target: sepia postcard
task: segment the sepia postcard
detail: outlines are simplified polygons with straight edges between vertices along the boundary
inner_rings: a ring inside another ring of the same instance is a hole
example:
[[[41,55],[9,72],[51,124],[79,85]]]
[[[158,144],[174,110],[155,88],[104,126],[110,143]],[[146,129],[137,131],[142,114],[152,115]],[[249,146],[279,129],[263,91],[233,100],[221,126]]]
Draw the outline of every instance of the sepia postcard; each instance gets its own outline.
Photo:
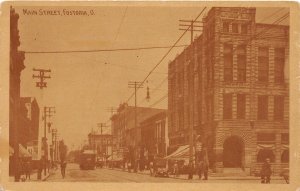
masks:
[[[81,2],[53,1],[34,2],[24,1],[7,1],[1,3],[0,86],[1,107],[0,126],[0,190],[149,190],[280,190],[300,191],[300,177],[299,80],[300,10],[297,2],[254,2],[238,1],[234,2],[176,1],[100,1]]]

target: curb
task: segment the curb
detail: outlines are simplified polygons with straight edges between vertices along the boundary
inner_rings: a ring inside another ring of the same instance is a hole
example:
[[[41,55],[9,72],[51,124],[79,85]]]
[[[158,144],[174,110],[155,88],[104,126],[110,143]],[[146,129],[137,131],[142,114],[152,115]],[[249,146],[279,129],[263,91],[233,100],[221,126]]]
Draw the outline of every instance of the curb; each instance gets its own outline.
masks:
[[[255,180],[260,181],[260,178],[259,177],[239,178],[232,178],[216,177],[215,176],[211,179],[208,180]],[[114,168],[115,169],[106,168],[104,169],[113,170],[124,172],[130,173],[127,171],[124,171],[120,169]],[[188,180],[187,178],[183,178],[170,176],[168,178],[178,179],[183,180]],[[151,175],[147,173],[135,172],[131,172],[131,173],[135,173],[139,174],[148,175],[150,176]],[[279,177],[275,177],[271,178],[271,180],[281,180],[281,178]],[[193,180],[197,180],[201,181],[198,179],[191,179]],[[195,176],[197,176],[196,174]]]

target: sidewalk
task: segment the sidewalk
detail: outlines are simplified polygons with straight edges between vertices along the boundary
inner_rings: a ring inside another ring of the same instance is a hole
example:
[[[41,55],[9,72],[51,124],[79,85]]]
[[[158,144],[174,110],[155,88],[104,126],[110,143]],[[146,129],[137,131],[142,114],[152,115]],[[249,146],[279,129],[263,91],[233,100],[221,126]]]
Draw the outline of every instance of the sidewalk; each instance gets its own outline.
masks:
[[[211,180],[255,180],[260,181],[260,177],[250,176],[229,176],[225,177],[221,176],[208,176],[208,179]],[[169,175],[169,178],[178,179],[186,180],[188,179],[188,175],[186,174],[180,174],[180,175],[176,177],[173,175]],[[135,173],[147,175],[151,176],[150,175],[150,171],[148,170],[141,171],[135,172],[132,169],[131,173]],[[112,170],[116,170],[120,171],[127,172],[129,173],[127,169],[125,170],[118,168],[110,168],[104,167],[104,168]],[[282,180],[283,178],[279,176],[272,176],[272,180]],[[193,179],[194,180],[199,180],[199,176],[196,174],[194,174]]]
[[[25,174],[22,174],[20,180],[20,182],[37,182],[44,181],[51,175],[55,173],[55,169],[49,169],[49,173],[48,171],[46,171],[46,175],[44,175],[44,170],[41,175],[41,179],[39,181],[38,178],[38,172],[37,170],[33,170],[30,175],[30,179],[25,180]],[[14,181],[14,176],[10,176],[9,179],[9,181]]]

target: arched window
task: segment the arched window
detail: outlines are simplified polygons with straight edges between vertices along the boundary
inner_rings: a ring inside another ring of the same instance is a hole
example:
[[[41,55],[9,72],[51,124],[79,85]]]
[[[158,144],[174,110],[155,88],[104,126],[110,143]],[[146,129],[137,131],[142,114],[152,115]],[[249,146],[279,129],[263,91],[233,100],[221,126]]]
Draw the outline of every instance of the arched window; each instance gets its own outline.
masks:
[[[284,163],[288,163],[289,161],[289,150],[284,150],[282,153],[281,158],[281,162]]]
[[[275,156],[272,150],[268,149],[263,149],[259,150],[259,151],[257,155],[257,162],[265,162],[266,159],[269,158],[271,162],[274,162],[275,158]]]

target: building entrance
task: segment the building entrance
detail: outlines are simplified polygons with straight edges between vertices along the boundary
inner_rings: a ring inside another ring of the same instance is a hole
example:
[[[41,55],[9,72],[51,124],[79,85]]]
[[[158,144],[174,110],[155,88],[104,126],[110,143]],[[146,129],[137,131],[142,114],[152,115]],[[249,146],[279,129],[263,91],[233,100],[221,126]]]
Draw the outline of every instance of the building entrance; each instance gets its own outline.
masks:
[[[236,136],[231,136],[224,141],[223,148],[223,166],[229,168],[237,168],[242,167],[244,158],[244,145],[243,141],[240,137]]]

